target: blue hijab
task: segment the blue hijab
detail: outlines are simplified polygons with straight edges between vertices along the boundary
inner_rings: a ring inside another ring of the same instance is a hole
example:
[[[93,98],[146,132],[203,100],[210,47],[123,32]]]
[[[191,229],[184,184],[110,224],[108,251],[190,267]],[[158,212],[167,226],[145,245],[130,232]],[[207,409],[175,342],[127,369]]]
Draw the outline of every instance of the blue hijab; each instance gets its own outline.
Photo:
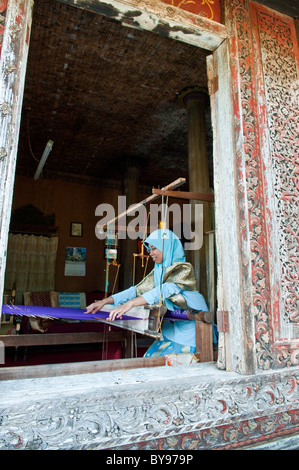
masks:
[[[181,242],[177,236],[171,231],[167,229],[158,229],[152,233],[149,237],[144,240],[145,245],[151,245],[159,249],[163,255],[163,259],[161,264],[155,263],[154,270],[154,281],[155,287],[160,286],[163,282],[165,270],[175,262],[186,262],[184,250]],[[185,299],[189,307],[198,310],[209,311],[203,296],[197,291],[182,290],[181,293]],[[171,310],[177,308],[167,297],[164,301],[167,308]],[[181,344],[187,344],[182,339]],[[188,320],[187,323],[191,324],[194,323]],[[167,339],[171,337],[166,334]],[[180,322],[181,327],[184,322]],[[166,322],[170,324],[170,322]]]
[[[184,250],[181,242],[177,236],[170,230],[165,228],[166,229],[159,229],[151,233],[144,241],[145,246],[151,245],[155,247],[162,252],[163,256],[163,260],[161,264],[155,263],[154,270],[154,277],[155,287],[160,285],[163,280],[165,269],[170,266],[175,262],[185,262],[186,260]]]

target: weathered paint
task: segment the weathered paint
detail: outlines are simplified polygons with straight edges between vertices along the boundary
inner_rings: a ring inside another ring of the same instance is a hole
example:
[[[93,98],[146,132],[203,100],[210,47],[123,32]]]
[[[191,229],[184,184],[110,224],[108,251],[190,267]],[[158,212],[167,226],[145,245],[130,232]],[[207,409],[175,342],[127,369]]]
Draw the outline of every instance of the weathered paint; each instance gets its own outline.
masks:
[[[218,370],[213,363],[205,363],[186,366],[162,367],[56,377],[10,380],[1,382],[0,409],[1,422],[0,433],[0,450],[118,450],[178,450],[233,449],[267,441],[282,436],[298,434],[298,405],[299,369],[262,373],[246,377],[230,372]]]
[[[8,0],[1,0],[0,3],[0,14],[1,14],[4,19],[5,17],[5,13],[7,8],[7,4]],[[4,23],[0,25],[0,55],[1,53],[3,38],[5,23],[5,21],[2,22]]]
[[[217,239],[221,268],[218,298],[220,309],[229,311],[231,321],[225,338],[226,356],[226,372],[217,370],[214,364],[197,364],[193,366],[147,371],[143,370],[87,375],[83,381],[80,376],[9,381],[2,384],[0,441],[3,449],[139,449],[195,449],[236,448],[284,435],[298,433],[298,367],[272,372],[264,370],[270,367],[296,364],[298,349],[296,339],[270,343],[274,336],[268,308],[269,299],[267,241],[263,234],[266,210],[264,205],[265,195],[261,189],[265,167],[261,163],[261,146],[259,148],[256,103],[257,95],[254,86],[252,47],[250,28],[249,1],[235,0],[233,7],[226,5],[231,36],[214,55],[213,65],[218,62],[214,77],[218,73],[217,106],[221,121],[215,120],[216,137],[224,128],[223,138],[214,140],[218,157],[216,161],[215,202],[223,231],[218,230]],[[1,237],[7,233],[15,162],[14,158],[18,132],[16,106],[20,116],[20,96],[16,92],[16,84],[21,90],[21,80],[15,82],[18,72],[25,69],[24,48],[17,53],[16,44],[25,44],[29,33],[14,20],[18,14],[8,18],[7,42],[14,35],[14,47],[4,48],[1,63],[2,74],[0,99],[1,135],[4,139],[0,146],[5,187],[1,187],[1,215],[5,214],[6,220],[1,225]],[[257,360],[261,370],[250,376],[243,377],[229,371],[230,365],[243,374],[252,368],[252,349],[257,347]],[[256,317],[257,344],[255,344],[252,323]],[[1,239],[0,253],[2,257],[6,246]],[[275,345],[280,362],[275,362]],[[30,17],[25,7],[27,23]],[[227,113],[220,113],[221,105]]]
[[[221,309],[230,311],[230,322],[235,330],[224,337],[228,347],[229,365],[235,370],[245,373],[254,372],[255,364],[253,354],[257,337],[257,361],[260,367],[267,368],[275,364],[279,345],[272,349],[276,339],[283,340],[275,332],[280,324],[278,282],[271,284],[270,273],[275,263],[271,258],[275,252],[271,243],[273,215],[269,196],[263,187],[267,182],[264,177],[267,167],[261,156],[262,148],[265,153],[264,135],[259,133],[259,120],[257,106],[258,98],[253,71],[257,66],[252,51],[257,49],[258,41],[253,42],[253,36],[248,26],[252,20],[248,0],[240,0],[233,6],[226,2],[226,21],[230,32],[229,53],[221,57],[227,45],[219,52],[218,61],[222,60],[223,73],[218,88],[219,111],[216,117],[215,136],[223,141],[222,155],[227,155],[226,161],[231,163],[231,179],[227,180],[226,167],[219,170],[218,177],[223,189],[218,192],[219,207],[218,220],[226,213],[231,222],[227,231],[219,230],[217,246],[219,254],[229,244],[235,247],[234,261],[235,267],[234,274],[230,272],[232,263],[223,255],[223,263],[228,274],[222,277],[223,284],[220,296],[224,298]],[[28,1],[9,2],[6,31],[1,65],[2,74],[0,111],[1,115],[1,127],[0,160],[3,177],[1,181],[1,290],[3,286],[6,247],[12,195],[22,90],[26,66],[26,56],[29,42],[30,18],[27,9],[33,5]],[[194,40],[199,45],[208,42],[208,35],[217,36],[217,45],[227,36],[227,30],[224,26],[159,2],[147,0],[105,0],[65,0],[63,3],[100,12],[132,26],[169,35],[184,36],[184,40],[190,43]],[[294,337],[288,354],[284,343],[278,361],[278,365],[298,362],[294,347]],[[219,198],[225,189],[231,191],[228,197],[230,214],[225,209]],[[266,107],[260,98],[260,119],[265,119]],[[230,120],[221,121],[224,109],[229,110]],[[256,322],[255,336],[252,328],[254,318]],[[257,80],[260,84],[262,79],[260,72]],[[232,274],[236,282],[231,282]],[[230,306],[225,305],[229,300]]]
[[[283,76],[283,68],[278,69],[275,65],[279,58],[278,35],[284,34],[283,46],[284,55],[288,44],[288,55],[284,67],[294,71],[294,62],[298,56],[297,43],[294,32],[294,21],[290,18],[284,17],[284,23],[289,25],[282,34],[282,26],[270,27],[269,24],[278,23],[282,15],[259,5],[252,6],[244,0],[240,0],[231,8],[230,2],[226,2],[227,24],[232,33],[230,39],[230,63],[232,80],[235,145],[237,172],[237,191],[240,225],[240,240],[241,258],[247,262],[241,268],[242,286],[242,293],[247,293],[248,302],[244,301],[244,320],[255,319],[255,341],[258,366],[262,368],[280,367],[299,364],[298,328],[286,324],[286,317],[281,302],[282,285],[278,273],[281,268],[279,259],[281,251],[287,252],[291,244],[279,241],[278,219],[284,217],[283,212],[277,217],[277,208],[278,200],[274,197],[277,190],[277,181],[274,177],[274,167],[270,149],[277,145],[286,132],[286,120],[270,124],[271,115],[276,105],[278,109],[284,108],[282,84],[287,80],[283,79],[275,92],[275,80]],[[280,146],[285,151],[278,151],[277,157],[281,162],[276,164],[278,173],[284,172],[283,161],[287,146],[293,145],[288,157],[291,161],[295,158],[293,135]],[[268,35],[267,42],[271,41],[271,51],[266,59],[262,57],[261,38],[267,29]],[[296,281],[292,283],[292,273],[284,286],[290,282],[287,293],[294,303],[299,301],[296,292]],[[291,116],[294,109],[295,89],[289,86],[287,92],[290,98],[287,105]],[[264,89],[268,82],[272,94],[275,93],[274,106],[266,95]],[[264,24],[258,24],[256,17],[257,12],[266,15]],[[292,246],[293,260],[289,259],[289,265],[298,259]],[[281,346],[279,341],[287,336],[290,341],[288,346],[285,340]],[[280,338],[282,321],[284,324],[284,336]],[[274,129],[278,135],[271,141]],[[296,121],[295,112],[292,117],[294,127]],[[292,224],[296,224],[293,209]],[[266,66],[271,66],[271,71],[267,73]],[[290,312],[293,306],[289,303],[288,308]],[[248,272],[248,261],[250,266],[251,272]],[[284,185],[286,189],[290,180]],[[292,314],[293,321],[297,315]]]
[[[253,5],[251,9],[253,21],[253,30],[255,41],[256,70],[260,78],[257,82],[259,98],[259,125],[263,166],[267,230],[269,253],[269,281],[272,299],[270,317],[274,331],[275,355],[278,359],[284,356],[289,358],[294,363],[298,363],[299,355],[299,306],[298,277],[298,252],[299,233],[298,218],[294,216],[298,207],[298,154],[299,150],[298,137],[298,101],[294,98],[298,92],[299,53],[294,22],[289,18],[280,14],[274,14],[266,8],[257,8]],[[286,354],[287,348],[286,342],[290,339],[290,354]],[[272,40],[272,49],[267,48],[270,35]],[[297,358],[293,350],[297,339]],[[269,67],[271,67],[271,87],[269,83]],[[277,100],[278,89],[281,102]]]
[[[30,27],[33,2],[32,0],[10,0],[7,6],[5,28],[1,53],[0,72],[0,147],[1,151],[0,166],[0,172],[1,176],[0,183],[0,306],[2,303],[6,259],[6,254],[12,199],[17,151],[23,93],[27,60]]]
[[[218,264],[217,269],[218,276],[217,283],[218,310],[229,311],[229,333],[219,332],[219,348],[218,367],[246,374],[254,373],[256,369],[254,342],[254,330],[253,317],[247,314],[250,295],[251,275],[249,258],[250,248],[247,242],[247,256],[240,252],[240,245],[244,244],[240,234],[247,227],[240,227],[238,213],[240,209],[237,196],[238,186],[238,171],[236,167],[234,133],[235,116],[231,100],[231,86],[229,62],[229,41],[225,41],[214,53],[208,62],[208,70],[209,82],[217,73],[218,77],[218,89],[216,93],[211,93],[212,120],[214,139],[213,145],[214,151],[214,183],[217,257]]]
[[[231,40],[231,65],[233,85],[233,95],[234,109],[240,108],[237,119],[235,119],[236,147],[236,155],[238,171],[237,192],[239,209],[240,227],[240,245],[242,252],[242,258],[246,259],[247,263],[242,269],[243,286],[247,286],[249,294],[249,301],[247,307],[247,315],[255,319],[255,311],[260,310],[260,320],[256,325],[256,336],[262,339],[263,348],[258,342],[257,347],[257,362],[260,367],[269,368],[272,361],[269,347],[273,339],[273,329],[266,324],[264,315],[267,311],[271,297],[266,284],[265,274],[268,270],[267,251],[267,245],[264,238],[265,228],[265,211],[263,203],[263,187],[257,183],[262,180],[262,168],[260,158],[259,139],[257,119],[255,79],[253,75],[254,65],[252,52],[251,31],[247,26],[249,19],[248,3],[241,1],[234,12],[230,11],[230,20],[234,21],[231,27],[235,31],[235,35]],[[251,273],[247,271],[249,266]]]
[[[122,24],[133,28],[142,29],[166,36],[170,38],[182,41],[211,51],[215,50],[228,35],[227,29],[224,25],[173,6],[168,5],[160,1],[142,0],[60,0],[60,2],[99,13],[105,15],[121,22]]]

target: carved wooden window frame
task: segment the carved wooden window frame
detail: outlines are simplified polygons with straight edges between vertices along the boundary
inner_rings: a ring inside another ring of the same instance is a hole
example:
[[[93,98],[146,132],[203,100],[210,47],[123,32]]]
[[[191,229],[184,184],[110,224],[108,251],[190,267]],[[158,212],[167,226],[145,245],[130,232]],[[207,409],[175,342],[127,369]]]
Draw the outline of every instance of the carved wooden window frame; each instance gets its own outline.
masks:
[[[235,240],[235,246],[240,248],[234,264],[239,268],[235,296],[239,298],[236,304],[231,298],[226,306],[223,298],[223,310],[230,310],[230,326],[235,328],[236,337],[230,332],[224,333],[223,342],[227,361],[225,367],[243,373],[254,373],[257,368],[267,369],[273,367],[289,365],[292,360],[296,361],[298,346],[296,342],[293,356],[290,342],[282,346],[277,354],[273,340],[273,322],[275,318],[266,310],[259,310],[255,316],[254,309],[261,305],[257,302],[271,302],[271,293],[269,287],[269,260],[267,252],[263,259],[266,265],[263,271],[263,278],[259,278],[258,270],[255,278],[256,257],[251,256],[254,240],[251,235],[266,222],[265,214],[267,209],[263,203],[263,178],[258,186],[261,195],[256,199],[261,206],[262,216],[254,219],[249,195],[250,191],[246,191],[246,177],[251,184],[253,176],[250,172],[244,144],[251,147],[251,157],[255,159],[257,168],[261,168],[260,155],[260,136],[258,132],[250,133],[251,125],[247,126],[254,119],[253,129],[258,130],[256,95],[248,101],[247,92],[256,93],[253,72],[255,64],[253,56],[253,41],[250,30],[251,24],[250,7],[252,3],[247,0],[235,0],[233,6],[230,1],[226,0],[226,27],[171,6],[149,0],[106,0],[92,3],[94,11],[114,18],[125,24],[158,33],[166,34],[171,38],[189,43],[213,51],[219,49],[221,42],[222,56],[229,64],[225,95],[228,105],[233,111],[231,127],[228,133],[235,146],[230,152],[231,162],[235,164],[233,175],[235,179],[230,183],[232,190],[230,197],[234,203],[233,210],[234,231],[239,226],[238,239]],[[20,41],[28,45],[31,15],[26,16],[32,0],[26,0],[26,8],[23,1],[17,0],[11,13],[15,15],[10,31],[5,31],[4,36],[16,34],[16,23],[21,31],[22,27],[27,28]],[[2,82],[6,84],[7,74],[15,74],[18,70],[18,65],[8,68],[7,59],[4,55],[1,59]],[[86,0],[58,0],[64,3],[81,8],[91,4]],[[217,247],[219,254],[224,248],[226,240],[222,231],[218,231]],[[6,208],[10,208],[12,195],[13,179],[10,175],[9,189],[6,195]],[[10,106],[4,108],[5,101],[2,105],[1,127],[5,126],[5,116],[11,115]],[[20,117],[20,100],[14,110],[16,122]],[[218,199],[218,219],[221,212],[220,195],[215,192],[215,204]],[[15,50],[18,64],[23,61],[22,51]],[[12,161],[15,166],[16,147],[6,161]],[[220,51],[209,63],[216,62],[221,58]],[[15,137],[18,133],[18,127],[16,124],[11,132]],[[262,250],[267,250],[258,240]],[[22,95],[22,83],[18,93]],[[21,22],[18,9],[23,15]],[[251,225],[255,219],[258,225]],[[233,340],[237,343],[234,350]],[[214,76],[210,84],[215,83]],[[7,156],[1,156],[3,162]],[[215,86],[211,96],[216,92]],[[257,285],[261,290],[257,293]],[[0,283],[3,277],[1,272]],[[214,151],[219,153],[219,148]],[[5,250],[4,245],[0,248]],[[8,233],[8,222],[6,226]]]
[[[166,35],[170,38],[212,51],[219,46],[227,36],[227,30],[225,26],[207,19],[161,2],[152,4],[151,0],[145,0],[137,3],[133,0],[108,0],[95,2],[91,5],[87,0],[56,0],[75,7],[92,9],[93,11],[118,20],[125,25],[130,25],[156,33]],[[91,371],[86,364],[75,363],[66,365],[54,364],[44,367],[43,366],[20,368],[17,374],[17,378],[34,377],[39,377],[51,375],[62,375],[87,373]],[[123,359],[119,361],[105,361],[107,364],[99,364],[91,366],[93,372],[107,370],[117,369],[161,366],[165,364],[165,358],[147,358]],[[17,21],[20,29],[27,23],[26,38],[27,47],[29,43],[33,4],[32,0],[26,0],[26,6],[22,5],[22,0],[18,0],[15,9],[11,9],[10,13],[17,16],[11,18],[11,27],[6,30],[8,36],[15,27]],[[2,378],[14,377],[14,372],[6,368],[6,374],[2,371]],[[20,12],[22,12],[22,21],[20,22]],[[16,151],[14,157],[14,166],[16,157]],[[21,85],[21,94],[24,89]],[[16,47],[15,54],[19,52]],[[12,197],[12,186],[11,189],[11,199]],[[19,38],[20,43],[23,38]],[[28,51],[26,49],[26,59]]]
[[[140,2],[136,5],[134,0],[127,0],[123,1],[113,0],[109,0],[94,2],[91,7],[90,2],[83,0],[57,0],[61,2],[75,7],[92,9],[95,13],[99,13],[118,20],[125,25],[130,25],[156,33],[166,35],[173,39],[185,42],[212,51],[220,45],[223,40],[227,37],[227,31],[225,26],[207,19],[161,2],[155,3],[154,8],[151,1],[147,0]],[[164,358],[138,358],[131,360],[123,360],[121,367],[118,361],[114,361],[112,368],[127,368],[159,366],[165,363]],[[71,373],[75,370],[78,373],[86,372],[86,364],[82,367],[80,364],[64,365],[52,365],[51,369],[56,368],[56,373],[60,374]],[[31,0],[27,0],[27,9],[23,9],[24,17],[28,14],[28,31],[31,25],[31,15],[30,8]],[[18,372],[18,377],[22,376],[27,377],[27,372],[32,375],[32,371],[27,368]],[[43,367],[35,368],[34,374],[40,376],[46,373]],[[105,364],[100,364],[92,370],[106,370]],[[27,35],[29,39],[29,33],[27,30]]]
[[[278,271],[280,262],[277,258],[277,250],[287,246],[278,246],[276,238],[280,233],[277,218],[283,215],[274,204],[279,204],[279,199],[271,187],[275,182],[275,169],[273,165],[273,138],[271,142],[271,118],[273,122],[272,104],[265,92],[266,64],[262,61],[260,43],[264,29],[259,21],[258,15],[266,15],[273,26],[268,28],[271,37],[267,38],[272,47],[277,47],[283,33],[278,23],[282,22],[288,31],[288,42],[292,41],[292,45],[295,49],[293,62],[298,60],[298,48],[294,20],[290,17],[248,0],[235,0],[232,5],[229,0],[225,0],[226,6],[226,18],[225,23],[231,32],[230,39],[230,60],[232,84],[232,102],[234,109],[234,129],[237,172],[237,189],[236,198],[239,208],[241,277],[243,281],[244,341],[243,346],[247,344],[248,354],[253,351],[252,360],[256,361],[256,367],[264,370],[299,365],[299,349],[298,332],[284,329],[285,336],[281,327],[281,320],[284,315],[279,291],[282,279]],[[248,323],[254,322],[254,337],[247,337]],[[293,310],[293,321],[298,320]],[[297,95],[289,93],[294,101]],[[280,125],[279,134],[284,134]],[[281,105],[283,93],[278,101]],[[295,301],[296,295],[290,300]]]
[[[295,215],[298,210],[298,188],[295,183],[296,175],[298,184],[298,117],[299,109],[298,101],[299,53],[295,24],[292,18],[252,2],[250,9],[252,24],[252,39],[256,46],[254,50],[256,98],[258,109],[257,121],[260,137],[260,158],[263,163],[261,184],[264,198],[265,225],[267,240],[267,253],[268,261],[265,267],[265,287],[268,291],[268,318],[257,313],[261,332],[267,328],[269,335],[267,348],[271,355],[268,360],[275,366],[298,365],[299,353],[299,302],[298,279],[298,219]],[[259,334],[258,339],[260,343],[266,345],[266,338]]]

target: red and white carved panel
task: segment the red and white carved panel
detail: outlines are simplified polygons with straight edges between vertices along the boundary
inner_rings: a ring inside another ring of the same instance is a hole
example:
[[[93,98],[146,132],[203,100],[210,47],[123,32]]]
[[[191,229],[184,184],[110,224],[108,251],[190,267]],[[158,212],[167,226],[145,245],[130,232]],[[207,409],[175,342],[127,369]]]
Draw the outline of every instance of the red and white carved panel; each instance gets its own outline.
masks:
[[[255,3],[244,0],[226,1],[226,19],[231,31],[231,64],[235,121],[236,154],[238,170],[238,193],[240,213],[241,238],[250,242],[252,283],[251,306],[255,324],[257,364],[264,369],[293,365],[299,363],[298,268],[299,259],[298,244],[298,159],[299,152],[298,129],[298,48],[293,19]]]
[[[298,131],[299,117],[298,46],[293,19],[254,4],[251,9],[254,41],[257,46],[255,52],[257,93],[259,98],[259,113],[261,153],[263,159],[264,189],[269,260],[269,283],[271,295],[271,310],[270,315],[274,336],[274,355],[278,363],[294,364],[298,363],[299,349],[299,233],[299,136]]]
[[[278,239],[273,241],[273,245],[271,252],[272,261],[277,264],[277,270],[272,269],[278,289],[274,305],[276,325],[284,323],[299,323],[299,274],[298,270],[299,256],[299,222],[298,218],[299,176],[299,136],[298,132],[299,116],[299,104],[298,95],[299,89],[297,60],[298,62],[298,51],[293,21],[289,18],[254,6],[252,10],[253,14],[255,39],[259,45],[257,57],[258,81],[257,85],[259,94],[265,103],[265,107],[261,106],[259,114],[261,124],[262,150],[265,155],[265,175],[272,187],[268,191],[273,201],[268,203],[271,215],[270,230],[275,231]]]

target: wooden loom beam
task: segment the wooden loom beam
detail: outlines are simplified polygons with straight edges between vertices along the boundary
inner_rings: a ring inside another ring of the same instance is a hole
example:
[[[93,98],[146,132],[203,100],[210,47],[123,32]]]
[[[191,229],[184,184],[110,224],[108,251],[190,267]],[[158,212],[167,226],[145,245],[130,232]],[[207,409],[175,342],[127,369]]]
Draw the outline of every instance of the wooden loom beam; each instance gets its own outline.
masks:
[[[1,335],[0,338],[5,347],[16,347],[26,346],[24,347],[33,346],[42,346],[65,345],[81,344],[100,343],[104,343],[108,340],[104,332],[80,332],[72,333],[70,332],[66,334],[64,333],[24,334],[18,335]],[[120,342],[125,340],[123,332],[109,332],[109,342]]]
[[[152,195],[133,205],[130,208],[123,212],[113,219],[112,219],[103,227],[106,228],[113,223],[125,216],[130,214],[130,213],[135,211],[141,206],[145,204],[151,203],[154,200],[160,197],[160,194],[152,194]],[[175,189],[181,186],[186,182],[186,178],[179,178],[173,182],[162,188],[162,190],[166,191]]]
[[[152,190],[153,194],[159,195],[163,195],[176,198],[192,200],[198,200],[210,202],[214,202],[214,194],[210,193],[187,192],[179,191],[174,191],[161,189],[157,189],[153,188]]]
[[[214,194],[210,193],[189,192],[175,191],[173,190],[181,186],[186,182],[186,178],[180,178],[161,189],[152,188],[152,195],[137,203],[107,223],[105,227],[106,228],[118,220],[136,210],[142,205],[150,203],[159,197],[164,195],[165,196],[190,200],[199,200],[209,202],[214,202]],[[188,315],[189,320],[195,320],[196,332],[196,349],[200,354],[202,362],[208,362],[213,360],[212,324],[212,314],[209,312],[193,312]],[[128,347],[132,349],[132,345],[128,340]],[[134,260],[136,255],[138,254],[134,254]]]
[[[154,367],[160,367],[165,365],[166,361],[165,355],[161,357],[157,357],[121,359],[116,359],[101,361],[92,361],[61,364],[50,364],[21,367],[5,367],[0,370],[0,380],[9,380],[46,377],[55,377],[65,375],[83,374],[103,372],[117,370],[123,370],[139,368]]]

